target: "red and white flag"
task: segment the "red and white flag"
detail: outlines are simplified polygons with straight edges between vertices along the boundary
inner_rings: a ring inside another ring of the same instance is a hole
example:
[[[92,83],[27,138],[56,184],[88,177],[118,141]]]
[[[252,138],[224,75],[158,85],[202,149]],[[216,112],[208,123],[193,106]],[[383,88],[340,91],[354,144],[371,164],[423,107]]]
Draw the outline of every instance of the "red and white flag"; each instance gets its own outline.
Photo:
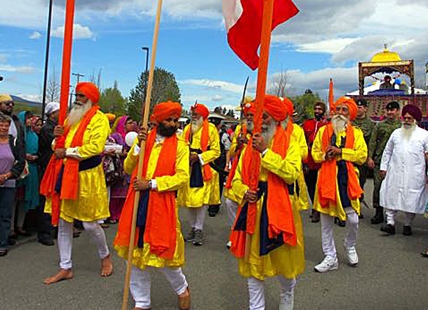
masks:
[[[253,70],[257,69],[259,61],[258,51],[261,41],[261,35],[263,15],[263,0],[223,0],[223,13],[227,30],[228,42],[231,48],[243,62],[249,66]],[[272,25],[272,31],[280,24],[295,16],[299,11],[291,0],[275,0],[274,7]]]

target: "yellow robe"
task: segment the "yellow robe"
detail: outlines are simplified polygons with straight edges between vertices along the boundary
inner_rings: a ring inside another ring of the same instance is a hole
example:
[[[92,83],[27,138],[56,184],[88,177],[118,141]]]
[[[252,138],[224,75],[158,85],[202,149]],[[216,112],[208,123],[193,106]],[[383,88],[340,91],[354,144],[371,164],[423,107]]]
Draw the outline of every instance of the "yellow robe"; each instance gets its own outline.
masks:
[[[207,205],[216,205],[221,203],[220,198],[220,191],[219,176],[217,172],[210,167],[212,174],[212,179],[208,181],[204,181],[203,187],[199,188],[190,188],[190,178],[188,181],[178,192],[177,197],[179,206],[183,207],[198,208]],[[221,153],[220,146],[220,140],[217,128],[213,124],[209,123],[209,133],[208,150],[200,154],[202,159],[205,164],[209,164],[219,157]],[[192,149],[201,149],[201,140],[202,126],[192,137],[192,143],[188,146]],[[183,137],[185,137],[187,131],[192,129],[187,124],[182,133]]]
[[[176,207],[176,246],[172,261],[160,257],[150,252],[150,245],[145,242],[143,248],[134,247],[133,253],[132,264],[141,269],[144,269],[148,266],[160,268],[163,267],[178,267],[183,266],[185,262],[184,247],[184,240],[181,231],[181,226],[178,213],[178,207]],[[176,164],[176,173],[172,176],[167,176],[155,177],[158,192],[166,191],[174,191],[178,190],[189,181],[189,150],[184,140],[180,136],[177,147]],[[162,147],[162,142],[156,142],[153,147],[150,156],[148,164],[147,173],[144,179],[151,180],[154,173],[159,159],[159,155]],[[137,167],[139,155],[134,155],[134,150],[135,146],[138,142],[137,138],[124,161],[124,171],[131,175],[136,165]],[[115,245],[115,249],[120,257],[127,259],[128,251],[128,247],[123,247]]]
[[[338,161],[342,160],[354,163],[354,168],[357,174],[359,173],[355,165],[361,165],[365,163],[367,156],[367,146],[365,142],[363,132],[358,127],[354,127],[354,146],[352,149],[348,148],[342,148],[342,155],[337,158]],[[342,220],[346,220],[346,215],[340,199],[339,188],[337,185],[337,179],[330,181],[336,183],[336,192],[337,206],[331,204],[326,208],[322,208],[318,199],[318,181],[317,183],[314,200],[314,209],[321,213],[340,218]],[[319,130],[315,138],[312,149],[312,157],[316,163],[321,163],[325,162],[325,155],[322,150],[322,137],[327,126],[323,126]],[[358,215],[360,213],[360,204],[359,199],[351,200],[351,205]],[[346,136],[346,132],[342,132],[336,140],[336,146],[340,145],[341,138]]]
[[[239,267],[239,273],[245,277],[254,277],[260,280],[278,275],[282,275],[289,279],[294,278],[303,272],[305,267],[304,246],[302,224],[298,208],[292,203],[294,220],[297,236],[297,245],[293,247],[288,245],[283,245],[273,250],[266,255],[260,256],[260,222],[262,206],[264,196],[257,202],[257,211],[255,231],[251,238],[250,252],[247,262],[245,258],[238,259]],[[262,158],[259,180],[266,181],[269,170],[280,177],[288,184],[292,184],[297,180],[302,168],[299,146],[295,141],[291,140],[285,159],[282,159],[280,155],[275,153],[269,149]],[[242,176],[242,155],[233,181],[233,186],[235,194],[239,201],[241,207],[244,203],[244,196],[249,186],[243,183]]]
[[[235,129],[233,137],[231,142],[231,146],[229,152],[230,158],[232,158],[237,155],[236,154],[237,152],[238,138],[241,134],[242,126],[238,124]],[[237,202],[237,199],[233,191],[233,187],[229,189],[225,187],[223,193],[224,197],[236,202]],[[251,134],[247,133],[247,139],[251,139]]]
[[[60,217],[67,222],[71,222],[75,219],[88,222],[104,219],[110,217],[108,198],[105,177],[102,164],[94,168],[79,172],[79,179],[78,198],[75,200],[61,200]],[[105,144],[110,131],[109,122],[106,116],[101,111],[97,111],[89,123],[84,134],[82,146],[78,147],[78,153],[83,160],[101,154],[104,150]],[[80,122],[71,127],[65,142],[65,148],[70,148],[72,140],[79,126]],[[44,212],[51,213],[51,199],[47,199]]]
[[[298,196],[296,190],[293,198],[295,204],[297,202],[299,210],[305,210],[309,209],[309,200],[308,193],[303,171],[302,169],[296,182],[299,187],[299,194]],[[291,139],[295,140],[299,145],[302,161],[306,160],[308,156],[308,148],[305,137],[304,130],[297,124],[293,124],[293,130]]]

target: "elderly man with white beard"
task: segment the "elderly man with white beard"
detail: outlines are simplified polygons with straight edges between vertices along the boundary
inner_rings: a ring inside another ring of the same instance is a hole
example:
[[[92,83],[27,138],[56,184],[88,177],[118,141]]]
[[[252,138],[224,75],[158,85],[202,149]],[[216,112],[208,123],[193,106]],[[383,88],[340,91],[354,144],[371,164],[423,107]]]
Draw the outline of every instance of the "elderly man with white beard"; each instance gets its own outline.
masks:
[[[83,82],[76,85],[76,100],[64,126],[56,126],[53,135],[57,138],[54,153],[47,168],[41,184],[40,191],[46,198],[45,212],[51,213],[53,225],[58,225],[58,244],[60,259],[60,270],[54,275],[45,279],[44,284],[51,284],[63,280],[67,280],[73,278],[72,260],[73,220],[79,220],[83,222],[83,226],[95,242],[101,262],[101,270],[100,275],[104,277],[111,275],[113,271],[113,266],[103,229],[99,225],[98,221],[109,217],[108,199],[104,173],[100,155],[104,150],[106,140],[110,131],[108,118],[99,110],[98,102],[100,95],[99,91],[93,83]]]
[[[406,236],[412,235],[411,223],[417,214],[423,214],[428,200],[426,168],[426,163],[428,151],[428,132],[417,126],[417,122],[421,121],[422,117],[421,111],[416,105],[408,104],[402,110],[402,127],[394,131],[390,137],[383,153],[380,169],[381,177],[385,178],[382,184],[380,192],[380,199],[381,205],[385,207],[387,219],[387,223],[380,228],[384,232],[388,235],[395,235],[396,216],[398,210],[405,213],[404,225],[402,234]]]
[[[356,266],[359,262],[356,247],[359,220],[360,206],[359,198],[363,192],[359,184],[358,175],[358,170],[354,165],[362,165],[367,159],[367,148],[362,131],[357,127],[351,125],[357,114],[357,106],[354,100],[348,97],[340,97],[330,109],[334,114],[331,123],[321,128],[317,134],[313,144],[312,153],[314,161],[321,164],[318,177],[315,198],[314,209],[320,212],[321,217],[322,246],[325,257],[323,261],[314,267],[315,271],[322,273],[339,268],[333,232],[334,221],[335,217],[347,222],[347,230],[344,245],[347,259],[350,266]]]
[[[216,205],[220,204],[220,196],[219,175],[214,169],[210,167],[210,163],[219,157],[221,153],[220,146],[220,140],[218,131],[214,124],[208,122],[209,110],[205,105],[198,103],[191,107],[192,113],[191,123],[185,127],[182,134],[190,149],[190,181],[179,190],[177,194],[178,205],[187,207],[189,214],[190,230],[185,236],[185,240],[192,243],[196,246],[201,246],[204,242],[204,238],[203,229],[206,211],[208,205]]]

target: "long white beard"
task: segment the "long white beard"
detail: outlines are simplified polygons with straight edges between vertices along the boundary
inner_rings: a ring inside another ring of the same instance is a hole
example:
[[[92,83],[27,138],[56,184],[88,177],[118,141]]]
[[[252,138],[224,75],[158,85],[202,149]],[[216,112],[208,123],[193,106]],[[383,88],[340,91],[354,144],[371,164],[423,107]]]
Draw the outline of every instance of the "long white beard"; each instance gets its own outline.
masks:
[[[277,127],[275,122],[271,122],[271,124],[269,125],[262,125],[262,130],[261,134],[264,139],[267,143],[269,145],[276,131],[276,127]]]
[[[191,129],[193,134],[194,134],[199,131],[199,130],[201,127],[203,123],[203,117],[198,118],[200,119],[192,120],[191,123]]]
[[[345,131],[348,120],[345,116],[341,115],[334,115],[331,120],[334,132],[337,135]]]
[[[247,131],[251,133],[251,131],[252,133],[254,129],[254,125],[253,121],[251,121],[245,120],[246,128],[247,126]]]
[[[401,129],[401,136],[403,140],[408,141],[410,140],[414,132],[416,127],[416,123],[411,124],[411,125],[403,123]]]
[[[71,126],[78,123],[91,108],[92,107],[92,103],[89,99],[86,103],[81,105],[74,103],[68,117],[67,124]]]

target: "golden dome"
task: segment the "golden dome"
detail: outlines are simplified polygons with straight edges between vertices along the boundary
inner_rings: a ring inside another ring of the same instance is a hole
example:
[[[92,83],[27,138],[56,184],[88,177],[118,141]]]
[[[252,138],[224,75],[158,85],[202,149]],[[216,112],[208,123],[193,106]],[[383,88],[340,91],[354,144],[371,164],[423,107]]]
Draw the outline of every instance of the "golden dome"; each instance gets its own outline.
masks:
[[[397,53],[389,51],[385,45],[384,51],[376,54],[372,57],[371,62],[390,62],[401,61],[401,58]]]

